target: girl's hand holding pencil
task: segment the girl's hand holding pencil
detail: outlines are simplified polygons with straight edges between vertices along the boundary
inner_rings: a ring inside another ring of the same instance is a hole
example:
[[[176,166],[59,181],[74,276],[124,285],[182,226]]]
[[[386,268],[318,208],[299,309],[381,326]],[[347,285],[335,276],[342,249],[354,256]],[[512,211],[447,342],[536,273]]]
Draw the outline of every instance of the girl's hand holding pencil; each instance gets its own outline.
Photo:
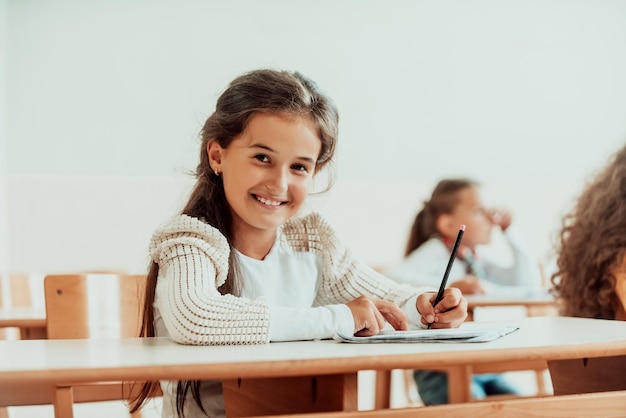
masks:
[[[421,321],[423,325],[430,325],[429,328],[455,328],[460,326],[465,320],[467,316],[467,301],[462,295],[461,290],[454,288],[449,288],[444,290],[442,299],[433,307],[437,295],[434,292],[430,293],[424,293],[417,298],[416,307],[422,318]]]
[[[451,295],[449,290],[453,290],[458,293],[459,300],[448,298],[448,302],[442,304],[445,297],[447,280],[452,266],[456,257],[457,252],[467,225],[461,225],[455,242],[442,280],[437,294],[432,301],[432,309],[426,305],[420,307],[418,297],[418,310],[422,315],[422,322],[427,324],[429,329],[434,323],[438,323],[438,328],[444,328],[446,324],[453,324],[459,319],[454,315],[448,314],[448,312],[454,312],[459,307],[459,303],[464,302],[464,306],[465,316],[461,319],[461,324],[467,315],[467,303],[458,289],[448,289],[447,294]]]
[[[441,283],[438,293],[428,292],[419,295],[416,301],[416,308],[421,315],[421,322],[429,328],[433,325],[437,328],[452,328],[459,327],[467,317],[467,302],[458,288],[445,289],[450,270],[455,259],[457,251],[465,230],[465,224],[461,226]],[[385,326],[387,322],[396,330],[408,330],[409,321],[405,313],[393,302],[362,296],[347,304],[353,316],[355,325],[354,336],[376,336]]]

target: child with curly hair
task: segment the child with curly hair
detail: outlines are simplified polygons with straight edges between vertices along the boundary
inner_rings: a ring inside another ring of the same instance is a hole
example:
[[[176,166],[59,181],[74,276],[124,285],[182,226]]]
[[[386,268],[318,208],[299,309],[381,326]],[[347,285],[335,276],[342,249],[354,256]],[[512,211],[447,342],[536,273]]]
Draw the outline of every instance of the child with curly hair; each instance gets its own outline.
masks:
[[[557,246],[557,269],[551,278],[553,289],[559,300],[563,316],[568,316],[620,320],[626,320],[626,145],[609,157],[607,165],[586,185],[571,212],[564,216]]]

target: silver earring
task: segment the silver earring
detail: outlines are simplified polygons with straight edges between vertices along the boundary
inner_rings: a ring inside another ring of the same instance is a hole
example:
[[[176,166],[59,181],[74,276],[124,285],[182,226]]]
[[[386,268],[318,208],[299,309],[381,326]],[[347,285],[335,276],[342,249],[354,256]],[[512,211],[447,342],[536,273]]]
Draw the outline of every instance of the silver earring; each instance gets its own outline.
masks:
[[[220,175],[220,174],[217,169],[215,170],[214,171],[215,175],[219,177]]]

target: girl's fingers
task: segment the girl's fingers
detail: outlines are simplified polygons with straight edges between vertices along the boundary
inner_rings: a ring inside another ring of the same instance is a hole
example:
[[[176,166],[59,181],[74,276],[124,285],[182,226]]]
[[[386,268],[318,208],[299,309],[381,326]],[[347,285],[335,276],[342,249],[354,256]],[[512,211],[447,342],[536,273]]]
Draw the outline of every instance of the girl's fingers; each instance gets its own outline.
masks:
[[[464,321],[467,316],[467,302],[458,289],[454,288],[445,289],[444,296],[434,309],[431,304],[434,302],[435,294],[425,294],[418,298],[418,310],[422,316],[422,322],[424,325],[431,323],[433,328],[447,328],[460,326]]]
[[[408,330],[408,318],[406,315],[398,306],[391,302],[382,300],[378,300],[374,299],[373,302],[377,310],[392,327],[397,330]],[[381,328],[384,327],[384,322],[383,325]]]

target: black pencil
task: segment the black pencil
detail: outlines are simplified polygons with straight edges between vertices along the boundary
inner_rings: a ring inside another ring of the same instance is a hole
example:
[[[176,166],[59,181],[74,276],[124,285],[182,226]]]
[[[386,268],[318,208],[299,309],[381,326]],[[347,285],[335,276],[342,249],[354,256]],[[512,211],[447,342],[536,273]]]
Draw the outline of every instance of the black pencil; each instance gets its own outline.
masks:
[[[461,225],[455,242],[452,250],[450,258],[441,283],[436,297],[433,303],[433,308],[440,302],[443,297],[444,292],[447,282],[448,277],[452,266],[455,259],[458,248],[463,236],[466,227],[465,225]],[[429,330],[432,324],[432,323],[427,324]]]

